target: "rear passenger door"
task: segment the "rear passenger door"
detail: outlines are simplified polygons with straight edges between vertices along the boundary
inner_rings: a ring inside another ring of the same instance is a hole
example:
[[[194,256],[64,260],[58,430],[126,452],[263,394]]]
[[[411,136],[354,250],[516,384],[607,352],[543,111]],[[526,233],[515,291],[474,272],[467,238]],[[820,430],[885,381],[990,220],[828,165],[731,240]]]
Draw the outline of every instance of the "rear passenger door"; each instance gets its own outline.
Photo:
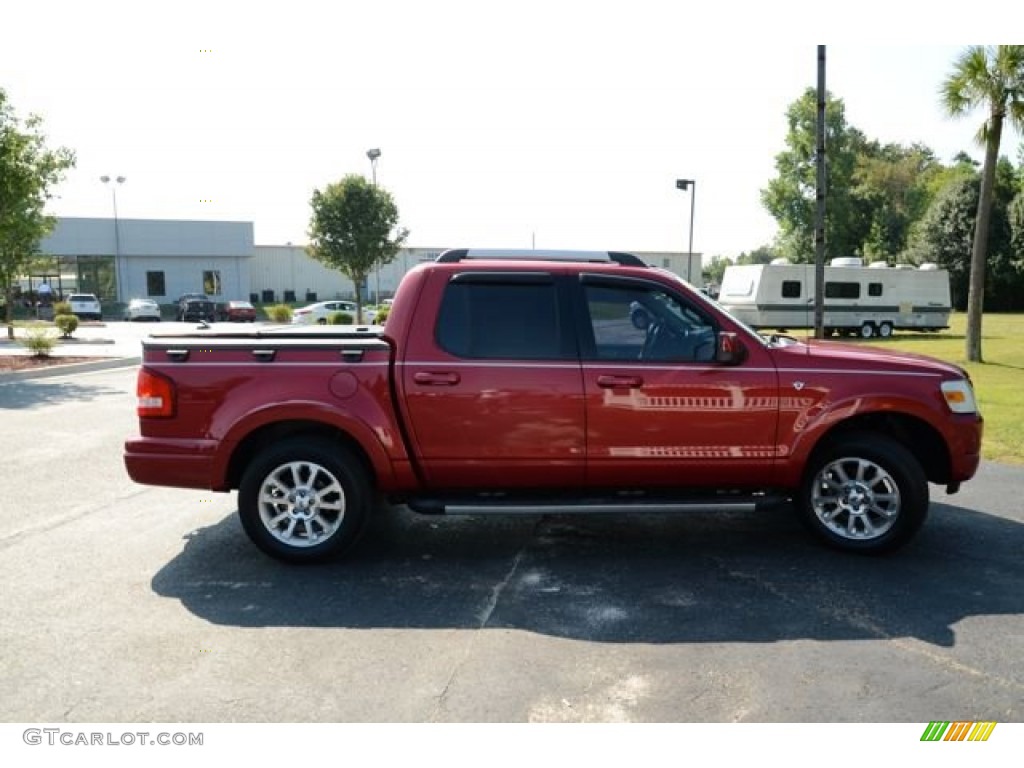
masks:
[[[468,270],[456,274],[436,273],[430,279],[446,281],[441,287],[440,308],[429,329],[421,326],[411,334],[401,372],[407,419],[417,455],[432,487],[440,489],[495,489],[554,488],[577,489],[582,487],[584,468],[584,416],[583,387],[571,312],[565,288],[549,273],[506,273]]]

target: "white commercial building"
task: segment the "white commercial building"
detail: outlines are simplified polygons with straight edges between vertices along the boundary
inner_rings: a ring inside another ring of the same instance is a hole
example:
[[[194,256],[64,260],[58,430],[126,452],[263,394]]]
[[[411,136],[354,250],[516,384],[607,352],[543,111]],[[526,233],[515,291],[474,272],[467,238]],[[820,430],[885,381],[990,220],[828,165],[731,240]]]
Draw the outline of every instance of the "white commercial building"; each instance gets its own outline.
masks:
[[[351,299],[356,295],[351,279],[311,258],[302,245],[254,245],[252,222],[125,219],[59,217],[54,231],[39,244],[42,256],[26,279],[28,291],[45,282],[62,295],[77,291],[97,294],[104,301],[124,301],[139,297],[152,298],[161,303],[172,303],[183,293],[202,292],[220,300],[251,299],[259,303],[316,301],[336,298]],[[389,264],[383,264],[369,275],[362,296],[370,303],[393,296],[402,277],[417,264],[435,259],[445,248],[404,247]],[[672,271],[698,287],[702,285],[700,254],[669,252],[633,252],[650,265]]]
[[[250,283],[249,264],[253,256],[253,224],[249,222],[191,221],[87,218],[58,218],[54,231],[40,242],[41,257],[28,278],[36,282],[46,281],[56,291],[65,295],[73,291],[95,293],[103,300],[122,301],[137,297],[149,297],[168,304],[185,292],[203,292],[228,299],[248,296]]]

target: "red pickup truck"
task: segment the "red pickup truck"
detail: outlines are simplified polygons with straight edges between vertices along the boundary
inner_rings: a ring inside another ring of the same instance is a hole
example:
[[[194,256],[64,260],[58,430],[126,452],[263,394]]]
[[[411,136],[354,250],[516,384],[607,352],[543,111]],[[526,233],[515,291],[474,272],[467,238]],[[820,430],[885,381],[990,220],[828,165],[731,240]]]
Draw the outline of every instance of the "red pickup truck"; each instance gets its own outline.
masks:
[[[238,492],[238,509],[244,529],[259,548],[280,559],[301,563],[337,555],[353,543],[381,498],[426,513],[493,513],[644,512],[749,507],[788,499],[812,532],[831,545],[851,551],[882,552],[904,545],[926,520],[930,481],[953,491],[976,473],[983,425],[970,382],[962,369],[936,360],[847,343],[758,335],[676,276],[622,253],[454,250],[412,270],[401,283],[385,327],[260,327],[244,332],[204,330],[146,339],[137,388],[140,435],[125,442],[126,470],[137,483]]]

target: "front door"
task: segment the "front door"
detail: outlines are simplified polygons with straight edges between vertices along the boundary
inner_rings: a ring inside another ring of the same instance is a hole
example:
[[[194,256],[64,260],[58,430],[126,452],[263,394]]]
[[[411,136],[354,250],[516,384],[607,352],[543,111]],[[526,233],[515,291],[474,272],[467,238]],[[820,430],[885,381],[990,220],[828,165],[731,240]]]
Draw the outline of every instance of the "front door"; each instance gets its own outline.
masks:
[[[697,302],[651,281],[585,275],[581,280],[585,320],[581,322],[582,365],[586,400],[587,486],[596,489],[695,487],[713,488],[768,483],[775,454],[778,415],[777,380],[773,365],[756,349],[742,365],[722,365],[714,362],[718,329],[713,316]]]

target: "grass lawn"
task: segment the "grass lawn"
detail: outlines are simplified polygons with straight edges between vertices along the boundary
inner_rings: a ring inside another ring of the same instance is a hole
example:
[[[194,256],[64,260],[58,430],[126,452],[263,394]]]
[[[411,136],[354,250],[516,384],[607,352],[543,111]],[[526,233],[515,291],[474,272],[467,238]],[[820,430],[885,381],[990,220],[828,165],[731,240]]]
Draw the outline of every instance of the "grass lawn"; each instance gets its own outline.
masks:
[[[988,460],[1024,465],[1024,314],[985,314],[983,322],[982,355],[985,363],[967,363],[965,359],[965,315],[957,313],[951,319],[951,329],[937,333],[899,333],[887,340],[873,339],[868,343],[927,355],[958,364],[969,371],[985,423],[983,443],[983,457]]]

